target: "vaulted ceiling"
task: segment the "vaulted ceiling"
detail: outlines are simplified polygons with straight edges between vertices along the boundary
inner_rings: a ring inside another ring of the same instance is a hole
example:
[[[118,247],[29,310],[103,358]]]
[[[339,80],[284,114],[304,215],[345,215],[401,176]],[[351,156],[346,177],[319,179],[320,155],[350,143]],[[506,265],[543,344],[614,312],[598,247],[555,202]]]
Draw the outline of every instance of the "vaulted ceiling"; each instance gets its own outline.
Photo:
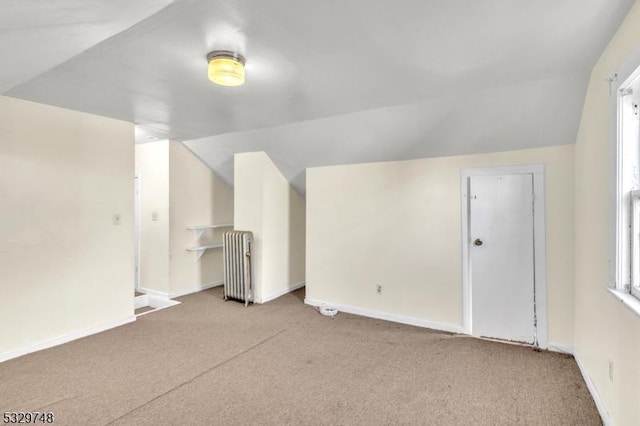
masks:
[[[628,11],[634,0],[339,0],[135,0],[57,0],[53,3],[34,0],[0,0],[0,94],[130,121],[138,125],[141,143],[152,138],[181,140],[226,181],[232,183],[234,152],[265,151],[300,192],[304,192],[305,167],[475,153],[574,143],[591,68]],[[235,88],[218,87],[207,81],[205,55],[215,49],[235,50],[247,57],[247,83]]]

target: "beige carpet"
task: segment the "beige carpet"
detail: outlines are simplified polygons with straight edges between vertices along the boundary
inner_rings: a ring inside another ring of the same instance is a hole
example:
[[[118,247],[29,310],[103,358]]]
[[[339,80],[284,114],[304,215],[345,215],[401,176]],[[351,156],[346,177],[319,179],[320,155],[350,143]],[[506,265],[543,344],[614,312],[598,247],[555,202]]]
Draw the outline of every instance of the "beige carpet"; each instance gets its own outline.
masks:
[[[303,289],[266,304],[246,307],[238,302],[223,302],[221,288],[181,298],[182,304],[139,317],[135,323],[0,364],[0,411],[52,411],[57,425],[399,425],[601,425],[599,416],[572,356],[535,351],[528,348],[485,341],[340,313],[335,319],[326,318],[302,303]]]

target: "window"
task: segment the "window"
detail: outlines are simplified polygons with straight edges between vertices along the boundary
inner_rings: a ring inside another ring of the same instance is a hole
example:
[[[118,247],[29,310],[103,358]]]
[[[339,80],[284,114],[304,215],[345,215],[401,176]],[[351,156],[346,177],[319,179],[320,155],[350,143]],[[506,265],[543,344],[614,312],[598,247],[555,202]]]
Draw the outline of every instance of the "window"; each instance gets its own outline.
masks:
[[[616,289],[629,292],[640,299],[640,113],[639,109],[640,101],[640,67],[636,67],[616,89],[616,138],[617,142],[616,223]]]
[[[640,190],[635,190],[631,192],[631,248],[631,283],[630,290],[636,297],[640,297],[640,292],[638,291],[640,288]]]

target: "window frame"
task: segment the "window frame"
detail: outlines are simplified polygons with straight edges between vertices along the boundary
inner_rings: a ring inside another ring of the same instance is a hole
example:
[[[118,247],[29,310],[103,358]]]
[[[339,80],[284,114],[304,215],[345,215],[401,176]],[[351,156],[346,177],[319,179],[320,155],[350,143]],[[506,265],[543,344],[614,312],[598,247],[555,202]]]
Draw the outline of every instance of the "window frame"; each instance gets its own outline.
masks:
[[[630,196],[630,203],[631,201],[630,212],[631,216],[630,223],[631,242],[630,255],[631,270],[630,291],[631,294],[640,299],[640,190],[632,190]]]
[[[611,225],[609,257],[609,283],[608,288],[619,295],[625,294],[640,302],[640,240],[634,245],[633,235],[640,233],[640,179],[636,180],[637,186],[630,190],[625,187],[630,184],[624,180],[629,176],[628,168],[623,167],[625,162],[625,144],[623,136],[623,119],[622,115],[623,99],[630,86],[640,78],[640,48],[637,48],[609,80],[611,104],[612,171],[611,194],[613,210],[611,217]],[[636,155],[637,166],[640,167],[640,156]],[[638,265],[633,265],[634,257],[638,258]]]

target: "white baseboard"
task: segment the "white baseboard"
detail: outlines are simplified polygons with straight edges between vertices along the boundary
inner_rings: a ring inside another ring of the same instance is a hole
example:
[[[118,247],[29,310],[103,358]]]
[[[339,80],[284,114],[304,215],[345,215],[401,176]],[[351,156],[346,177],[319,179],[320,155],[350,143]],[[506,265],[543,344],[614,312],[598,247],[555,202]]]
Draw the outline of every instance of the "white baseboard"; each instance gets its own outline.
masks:
[[[591,395],[594,400],[604,426],[612,426],[613,424],[607,410],[605,405],[594,383],[588,373],[586,369],[579,356],[578,352],[574,348],[573,355],[575,360]]]
[[[0,363],[18,357],[31,353],[57,346],[75,340],[95,334],[129,323],[134,322],[136,319],[135,315],[124,319],[112,322],[66,334],[60,336],[6,352],[0,354]]]
[[[149,297],[147,294],[143,294],[145,295],[138,296],[134,298],[134,310],[136,310],[143,307],[149,306]]]
[[[141,287],[137,290],[141,293],[145,293],[144,294],[156,296],[158,297],[169,298],[169,294],[167,293],[154,290],[146,288]]]
[[[221,280],[216,281],[209,283],[203,284],[189,289],[170,294],[169,297],[171,299],[191,294],[206,290],[215,287],[223,285],[225,283]]]
[[[293,291],[297,290],[305,285],[305,281],[303,281],[292,285],[282,290],[273,293],[263,298],[255,300],[255,303],[266,303]]]
[[[595,403],[604,426],[610,426],[613,424],[610,418],[605,405],[595,385],[587,373],[585,368],[574,348],[574,347],[553,343],[549,343],[546,347],[540,347],[541,349],[545,349],[549,351],[571,355],[573,356],[590,393]]]
[[[181,302],[162,297],[150,295],[145,295],[143,296],[138,296],[135,300],[136,309],[143,307],[150,307],[154,309],[152,310],[146,311],[135,316],[137,317],[151,313],[163,309],[180,304]],[[138,303],[138,298],[140,300]]]
[[[548,343],[546,348],[541,346],[540,345],[541,349],[545,349],[549,351],[554,352],[572,355],[574,355],[574,348],[572,347],[559,344],[552,343]]]
[[[312,306],[319,307],[324,305],[332,307],[344,312],[367,317],[379,319],[431,329],[448,332],[462,334],[467,334],[462,326],[434,322],[416,318],[395,314],[380,311],[376,311],[352,306],[325,302],[313,299],[305,298],[304,303]]]
[[[148,298],[148,306],[149,306],[155,309],[160,309],[181,304],[181,302],[162,297],[152,296],[149,295]]]

